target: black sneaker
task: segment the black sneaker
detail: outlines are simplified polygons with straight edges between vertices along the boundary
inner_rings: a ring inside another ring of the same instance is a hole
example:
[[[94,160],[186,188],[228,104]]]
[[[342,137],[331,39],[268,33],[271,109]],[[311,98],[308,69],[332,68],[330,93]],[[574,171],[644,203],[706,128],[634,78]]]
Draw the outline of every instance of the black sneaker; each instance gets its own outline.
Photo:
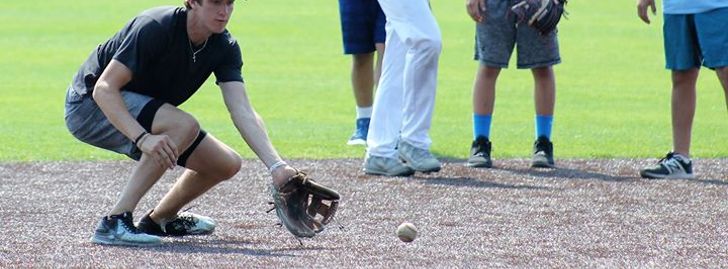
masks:
[[[153,221],[149,215],[154,211],[150,210],[137,224],[138,228],[142,231],[149,234],[161,236],[177,236],[196,235],[211,234],[214,230],[216,225],[215,221],[208,217],[186,212],[179,213],[175,219],[163,225],[161,225]]]
[[[531,166],[539,168],[554,168],[555,166],[553,155],[553,144],[549,139],[544,136],[541,136],[535,141],[533,149],[534,152]]]
[[[655,165],[641,170],[640,173],[641,177],[652,179],[693,179],[695,176],[692,171],[692,163],[688,158],[676,153],[670,152]]]
[[[482,136],[478,136],[472,143],[469,157],[466,165],[470,167],[490,168],[492,167],[491,152],[491,143],[488,138]]]
[[[139,230],[134,226],[131,212],[126,212],[122,214],[103,217],[99,223],[92,238],[92,242],[98,244],[136,246],[155,246],[161,244],[161,239],[157,236],[147,234]]]

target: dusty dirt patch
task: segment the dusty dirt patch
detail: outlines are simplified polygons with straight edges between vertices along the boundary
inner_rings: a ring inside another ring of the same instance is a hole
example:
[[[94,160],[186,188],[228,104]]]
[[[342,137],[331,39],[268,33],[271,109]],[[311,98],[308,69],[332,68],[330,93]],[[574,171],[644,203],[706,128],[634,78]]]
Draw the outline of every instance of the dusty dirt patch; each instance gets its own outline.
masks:
[[[513,267],[728,267],[728,159],[696,159],[695,169],[700,177],[695,180],[644,180],[636,177],[636,170],[656,160],[564,160],[556,170],[529,170],[527,160],[499,160],[495,169],[469,169],[458,160],[447,162],[440,173],[404,178],[391,178],[362,175],[359,159],[292,162],[319,180],[338,189],[344,197],[337,219],[328,229],[314,239],[304,240],[302,246],[282,228],[276,227],[276,216],[265,213],[269,197],[264,188],[269,179],[263,166],[257,161],[245,161],[241,172],[233,179],[217,187],[193,203],[191,211],[211,216],[219,222],[214,235],[167,239],[163,246],[151,248],[107,247],[92,245],[88,240],[99,217],[111,207],[131,168],[132,162],[62,162],[19,164],[0,164],[0,267],[296,267]],[[135,212],[137,219],[161,197],[181,170],[164,176],[143,200]],[[395,235],[396,228],[403,220],[415,223],[421,234],[413,243],[402,243]]]

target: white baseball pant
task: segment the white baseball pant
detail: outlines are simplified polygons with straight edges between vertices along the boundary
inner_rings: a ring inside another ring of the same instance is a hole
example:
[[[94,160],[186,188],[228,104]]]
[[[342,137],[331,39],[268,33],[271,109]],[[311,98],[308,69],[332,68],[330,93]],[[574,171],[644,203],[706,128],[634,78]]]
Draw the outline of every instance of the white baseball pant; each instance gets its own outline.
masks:
[[[387,18],[385,51],[383,61],[383,68],[375,98],[367,142],[368,155],[393,158],[397,157],[396,146],[399,138],[418,148],[429,149],[432,142],[429,135],[435,100],[439,54],[442,46],[440,29],[431,11],[428,0],[378,0]]]

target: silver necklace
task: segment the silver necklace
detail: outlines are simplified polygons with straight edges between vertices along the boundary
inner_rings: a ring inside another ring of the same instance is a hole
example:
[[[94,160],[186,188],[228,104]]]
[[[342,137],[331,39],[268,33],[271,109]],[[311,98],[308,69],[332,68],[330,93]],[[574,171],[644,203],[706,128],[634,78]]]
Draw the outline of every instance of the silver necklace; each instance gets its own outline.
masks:
[[[208,41],[208,39],[205,40],[201,48],[195,51],[193,48],[191,40],[188,39],[189,43],[190,51],[192,52],[192,56],[193,62],[197,63],[196,62],[196,55],[200,52],[205,48]]]

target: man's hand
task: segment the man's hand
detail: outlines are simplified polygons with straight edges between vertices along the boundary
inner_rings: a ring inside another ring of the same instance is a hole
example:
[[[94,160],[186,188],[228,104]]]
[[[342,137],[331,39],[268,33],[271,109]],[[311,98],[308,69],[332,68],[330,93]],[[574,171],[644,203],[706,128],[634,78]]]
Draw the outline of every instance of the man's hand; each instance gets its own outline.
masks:
[[[288,165],[284,165],[279,167],[272,171],[271,170],[271,175],[273,179],[273,183],[275,187],[279,188],[286,184],[290,178],[297,174],[297,170]]]
[[[142,152],[149,155],[160,167],[165,167],[172,170],[176,165],[177,159],[179,155],[176,145],[167,135],[158,135],[148,134],[140,140],[139,145],[137,145]]]
[[[638,0],[637,3],[637,7],[638,15],[645,23],[650,24],[650,21],[647,9],[650,7],[653,15],[657,14],[656,13],[656,6],[654,0]]]
[[[472,19],[477,22],[482,22],[485,20],[485,16],[486,8],[485,0],[466,0],[466,8],[467,12]]]

